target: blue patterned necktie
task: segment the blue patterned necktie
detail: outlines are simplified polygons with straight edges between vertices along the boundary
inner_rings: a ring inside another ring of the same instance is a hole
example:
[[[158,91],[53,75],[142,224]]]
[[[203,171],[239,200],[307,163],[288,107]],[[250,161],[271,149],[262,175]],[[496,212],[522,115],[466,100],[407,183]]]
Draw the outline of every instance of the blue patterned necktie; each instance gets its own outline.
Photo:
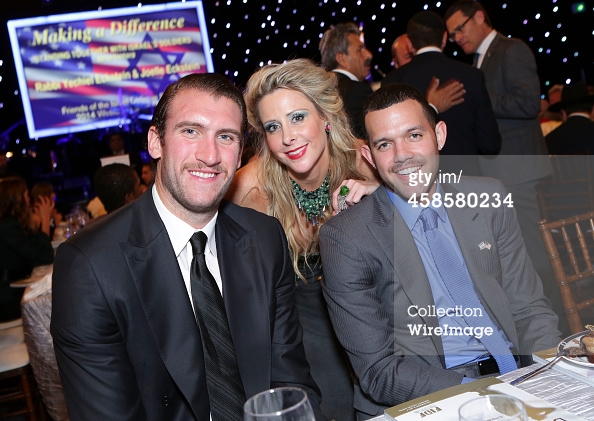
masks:
[[[476,292],[471,278],[445,235],[437,229],[438,216],[434,209],[426,208],[421,212],[419,219],[422,223],[425,236],[438,271],[455,304],[463,309],[481,309],[482,317],[465,317],[464,319],[470,328],[485,328],[490,327],[494,330],[492,335],[484,335],[479,339],[498,364],[500,375],[517,369],[517,365],[511,352],[495,325],[482,305]]]
[[[195,315],[200,331],[203,346],[207,385],[212,421],[241,421],[243,417],[243,405],[246,399],[240,376],[232,339],[222,296],[214,278],[207,267],[204,252],[208,237],[202,232],[196,232],[190,239],[194,255],[191,265],[191,289]]]
[[[480,56],[480,53],[475,53],[473,57],[473,67],[478,68],[478,64]]]

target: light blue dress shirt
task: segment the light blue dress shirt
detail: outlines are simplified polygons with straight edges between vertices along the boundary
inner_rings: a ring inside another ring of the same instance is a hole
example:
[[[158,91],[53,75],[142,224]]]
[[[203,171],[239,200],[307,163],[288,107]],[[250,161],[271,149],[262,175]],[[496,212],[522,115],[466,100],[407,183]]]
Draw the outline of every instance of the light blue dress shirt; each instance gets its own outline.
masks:
[[[394,204],[408,226],[414,239],[426,272],[430,285],[436,309],[447,309],[457,307],[443,282],[436,266],[424,233],[422,222],[417,219],[424,208],[421,206],[415,207],[386,188],[389,197]],[[446,368],[450,368],[478,360],[485,359],[488,352],[482,343],[473,336],[453,335],[442,335],[441,338],[444,350],[444,355]],[[437,207],[430,206],[436,211],[438,218],[438,228],[449,240],[453,249],[467,271],[466,265],[456,237],[448,217],[446,210],[443,206]],[[462,316],[457,316],[451,312],[438,318],[439,326],[470,328]],[[502,330],[498,328],[498,332],[504,339],[511,349],[514,345],[509,341]],[[438,183],[436,193],[442,193]]]

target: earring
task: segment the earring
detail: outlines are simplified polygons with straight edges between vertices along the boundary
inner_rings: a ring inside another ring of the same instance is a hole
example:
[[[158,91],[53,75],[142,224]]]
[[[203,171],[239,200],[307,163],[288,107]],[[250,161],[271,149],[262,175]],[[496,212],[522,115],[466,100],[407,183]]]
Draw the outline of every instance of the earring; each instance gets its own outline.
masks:
[[[330,123],[328,120],[325,124],[325,131],[327,134],[330,133],[331,125],[330,127]]]

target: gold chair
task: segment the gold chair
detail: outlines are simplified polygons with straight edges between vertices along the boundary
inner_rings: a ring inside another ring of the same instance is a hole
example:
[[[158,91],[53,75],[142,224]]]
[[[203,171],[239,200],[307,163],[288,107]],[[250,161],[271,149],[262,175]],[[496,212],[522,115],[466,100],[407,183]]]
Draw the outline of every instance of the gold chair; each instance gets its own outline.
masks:
[[[552,265],[557,284],[560,290],[563,304],[571,332],[576,333],[584,330],[584,324],[580,315],[591,318],[592,314],[584,316],[590,306],[594,306],[594,271],[592,265],[591,256],[594,252],[594,211],[556,221],[549,222],[542,220],[539,224],[549,259]],[[586,323],[594,323],[594,319],[589,319]],[[576,253],[575,243],[581,253]]]
[[[29,420],[34,421],[45,418],[38,418],[37,414],[36,395],[36,387],[31,369],[27,348],[24,342],[23,326],[13,326],[15,327],[0,330],[0,404],[8,404],[8,408],[0,413],[1,418],[19,415],[27,415]],[[20,406],[13,405],[20,402]]]

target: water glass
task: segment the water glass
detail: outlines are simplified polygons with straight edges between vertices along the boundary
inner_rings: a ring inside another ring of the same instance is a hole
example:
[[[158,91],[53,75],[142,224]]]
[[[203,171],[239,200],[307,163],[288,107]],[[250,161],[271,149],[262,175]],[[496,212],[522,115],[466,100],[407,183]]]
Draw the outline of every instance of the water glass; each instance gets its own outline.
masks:
[[[523,403],[519,400],[511,396],[505,395],[487,395],[468,401],[460,407],[458,412],[460,421],[485,421],[489,420],[506,421],[528,421],[527,413]]]
[[[244,406],[244,421],[315,421],[312,408],[306,393],[302,389],[294,387],[281,387],[262,392],[248,399]]]

